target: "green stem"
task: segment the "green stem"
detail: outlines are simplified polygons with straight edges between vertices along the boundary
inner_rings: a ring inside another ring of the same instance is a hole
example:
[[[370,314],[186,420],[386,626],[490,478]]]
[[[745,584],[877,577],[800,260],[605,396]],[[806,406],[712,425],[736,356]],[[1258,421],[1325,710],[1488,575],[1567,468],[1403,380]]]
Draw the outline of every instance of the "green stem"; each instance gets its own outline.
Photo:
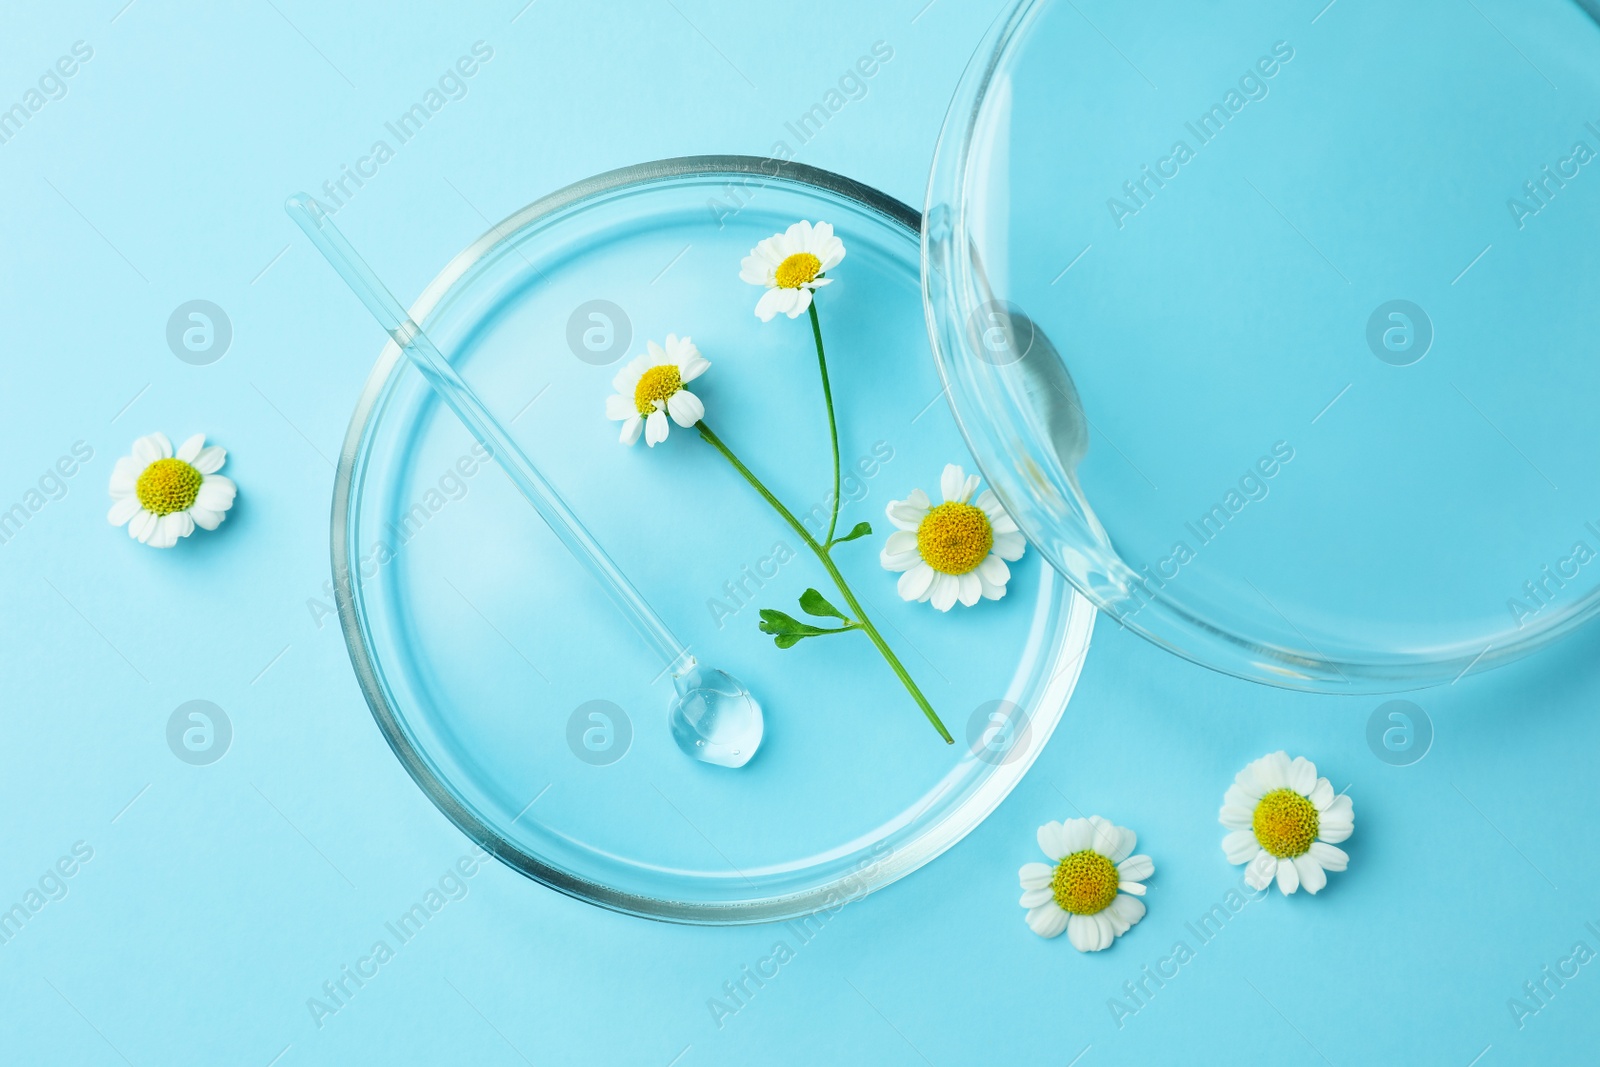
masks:
[[[738,458],[702,420],[696,426],[704,440],[713,446],[788,524],[824,566],[864,631],[946,743],[953,744],[954,740],[931,705],[867,615],[824,547],[816,541],[803,525]]]
[[[840,508],[840,484],[841,464],[835,412],[831,396],[831,391],[819,318],[814,294],[809,307],[809,315],[816,347],[823,393],[828,416],[833,466],[833,493],[830,520],[824,545],[828,550],[833,546],[837,520]]]

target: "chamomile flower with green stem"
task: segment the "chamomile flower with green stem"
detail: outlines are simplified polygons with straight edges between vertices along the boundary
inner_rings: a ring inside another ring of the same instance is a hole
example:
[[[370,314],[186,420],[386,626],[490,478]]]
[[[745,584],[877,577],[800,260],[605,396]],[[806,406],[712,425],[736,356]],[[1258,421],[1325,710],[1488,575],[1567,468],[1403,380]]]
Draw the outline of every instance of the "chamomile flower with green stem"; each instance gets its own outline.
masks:
[[[815,290],[832,282],[825,274],[845,258],[847,250],[828,222],[799,221],[781,233],[761,241],[741,263],[741,280],[767,288],[756,307],[755,314],[767,323],[781,311],[793,320],[804,310],[809,316],[818,362],[822,391],[828,419],[833,471],[833,489],[829,523],[822,545],[829,550],[834,546],[840,505],[841,467],[837,425],[818,310],[815,299]]]

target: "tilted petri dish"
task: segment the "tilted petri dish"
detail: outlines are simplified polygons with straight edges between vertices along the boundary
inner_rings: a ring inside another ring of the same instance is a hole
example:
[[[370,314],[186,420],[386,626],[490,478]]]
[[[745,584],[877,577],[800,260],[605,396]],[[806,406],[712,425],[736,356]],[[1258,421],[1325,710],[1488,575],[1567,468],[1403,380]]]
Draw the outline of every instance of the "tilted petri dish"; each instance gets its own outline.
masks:
[[[924,283],[934,346],[963,431],[982,468],[1033,543],[1096,605],[1157,644],[1216,669],[1289,688],[1330,692],[1397,690],[1450,681],[1540,648],[1594,615],[1600,594],[1600,358],[1600,5],[1591,0],[1260,4],[1027,0],[998,19],[967,70],[942,132],[927,198]]]
[[[738,771],[691,761],[673,745],[666,717],[672,686],[650,650],[391,344],[384,348],[358,405],[339,461],[333,521],[334,570],[341,619],[357,674],[378,724],[404,766],[445,815],[509,865],[557,890],[625,913],[697,924],[776,920],[838,905],[914,871],[962,838],[1010,792],[1057,726],[1086,654],[1094,610],[1032,550],[1014,565],[1006,597],[943,614],[896,596],[896,576],[880,567],[885,504],[920,487],[936,493],[945,463],[970,463],[937,378],[921,310],[917,212],[827,172],[738,156],[658,162],[606,174],[541,200],[509,218],[452,260],[411,309],[648,600],[702,661],[737,674],[764,705],[767,735],[755,759]],[[868,520],[876,532],[835,549],[835,558],[957,739],[943,744],[868,642],[851,633],[779,650],[756,627],[761,607],[799,614],[795,599],[806,587],[829,588],[822,568],[710,447],[680,428],[656,448],[621,446],[603,403],[623,362],[670,332],[690,336],[713,365],[694,385],[718,434],[788,503],[814,524],[831,491],[831,459],[808,319],[759,322],[752,312],[761,291],[739,280],[740,260],[757,242],[799,219],[831,221],[849,251],[819,298],[845,463],[841,530]]]

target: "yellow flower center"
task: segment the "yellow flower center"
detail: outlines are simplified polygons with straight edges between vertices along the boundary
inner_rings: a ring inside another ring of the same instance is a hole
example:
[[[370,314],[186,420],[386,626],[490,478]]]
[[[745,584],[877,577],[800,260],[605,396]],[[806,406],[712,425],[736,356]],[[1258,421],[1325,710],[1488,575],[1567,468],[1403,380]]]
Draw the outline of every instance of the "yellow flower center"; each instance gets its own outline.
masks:
[[[195,504],[204,476],[192,465],[174,458],[163,458],[152,463],[141,473],[136,482],[136,495],[144,509],[160,516],[185,510]]]
[[[682,388],[683,384],[679,368],[671,363],[650,368],[643,374],[635,388],[634,401],[637,412],[642,416],[648,416],[656,410],[655,402],[667,400]]]
[[[811,253],[802,252],[788,256],[777,268],[775,274],[776,287],[796,289],[815,280],[821,270],[821,260]]]
[[[947,502],[932,508],[920,523],[917,533],[918,549],[922,559],[937,571],[953,575],[963,575],[976,569],[987,556],[993,546],[994,532],[987,515],[979,508],[970,504]]]
[[[1103,910],[1112,903],[1118,893],[1119,877],[1116,867],[1104,856],[1092,850],[1081,850],[1065,857],[1058,863],[1052,882],[1052,894],[1056,903],[1065,911],[1079,915],[1093,915]]]
[[[1252,822],[1254,835],[1263,849],[1276,858],[1292,858],[1305,854],[1316,839],[1320,826],[1318,811],[1308,798],[1290,789],[1284,788],[1267,793],[1256,806]]]

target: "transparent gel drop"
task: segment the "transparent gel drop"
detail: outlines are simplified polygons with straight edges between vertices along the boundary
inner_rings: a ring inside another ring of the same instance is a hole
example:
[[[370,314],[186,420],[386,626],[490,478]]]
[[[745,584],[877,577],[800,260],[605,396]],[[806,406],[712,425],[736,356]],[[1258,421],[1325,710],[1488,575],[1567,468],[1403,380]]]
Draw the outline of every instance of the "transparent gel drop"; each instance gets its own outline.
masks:
[[[764,720],[760,706],[738,679],[722,671],[696,665],[674,679],[677,695],[670,709],[669,719],[672,735],[679,748],[693,759],[730,768],[742,767],[754,756],[764,736]]]

